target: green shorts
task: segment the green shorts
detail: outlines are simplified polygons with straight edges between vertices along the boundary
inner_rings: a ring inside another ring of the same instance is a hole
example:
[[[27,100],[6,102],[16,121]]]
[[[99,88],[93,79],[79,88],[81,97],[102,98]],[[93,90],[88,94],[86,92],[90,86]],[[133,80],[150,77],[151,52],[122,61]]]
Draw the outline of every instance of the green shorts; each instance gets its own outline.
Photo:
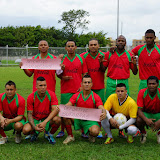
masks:
[[[104,89],[99,89],[101,90],[91,90],[93,91],[100,96],[101,99],[104,105],[105,100],[104,99]]]
[[[14,123],[10,123],[8,126],[4,127],[4,131],[8,131],[16,128],[14,128],[14,124],[17,122],[12,122]],[[22,121],[18,121],[20,122],[24,125],[26,123],[24,119],[20,120]]]
[[[146,118],[147,117],[149,119],[155,119],[154,123],[155,122],[158,121],[160,118],[160,113],[153,114],[151,113],[143,112]]]
[[[61,94],[61,104],[65,104],[69,102],[70,98],[72,97],[74,93],[63,93],[65,94]]]
[[[34,119],[34,122],[35,126],[40,123],[44,121],[46,118],[39,120]],[[50,125],[50,121],[48,122],[47,123],[45,127],[45,131],[49,131],[51,127]],[[38,134],[40,133],[38,131],[34,131]],[[25,122],[28,123],[29,123],[29,121]]]
[[[140,91],[142,89],[147,88],[147,80],[141,80],[139,86],[139,90],[137,91]],[[158,88],[160,88],[160,81],[159,79],[159,84]]]
[[[118,80],[112,79],[108,77],[107,81],[106,90],[106,94],[105,95],[106,101],[107,99],[111,94],[115,93],[116,89],[116,85],[119,83],[124,83],[126,86],[127,93],[129,96],[129,88],[128,79],[122,79]]]
[[[99,126],[98,122],[94,121],[84,120],[74,119],[74,128],[75,130],[79,130],[83,128],[85,134],[88,134],[89,132],[89,128],[93,126],[94,125],[95,125]]]

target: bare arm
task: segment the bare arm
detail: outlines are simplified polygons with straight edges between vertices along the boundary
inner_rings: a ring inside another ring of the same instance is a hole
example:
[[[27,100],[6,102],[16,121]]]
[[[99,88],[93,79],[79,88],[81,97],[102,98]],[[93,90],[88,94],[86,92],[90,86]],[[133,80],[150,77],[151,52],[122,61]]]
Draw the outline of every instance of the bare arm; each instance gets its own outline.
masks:
[[[138,70],[136,62],[136,57],[134,56],[133,55],[131,63],[133,63],[133,67],[132,72],[135,76],[137,74]]]
[[[33,129],[35,129],[35,127],[34,120],[32,115],[33,111],[28,111],[27,116],[28,116],[28,120]]]
[[[17,122],[22,120],[23,117],[24,116],[20,115],[12,119],[10,119],[6,118],[5,121],[5,126],[9,125],[11,123]]]
[[[105,72],[107,68],[107,67],[104,66],[103,63],[105,61],[102,55],[99,55],[100,70],[103,72]]]
[[[31,72],[27,69],[23,69],[24,73],[29,77],[31,77],[33,73]],[[22,66],[22,62],[20,62],[19,65],[20,69]]]
[[[98,109],[102,109],[102,112],[100,117],[100,121],[101,121],[106,118],[106,111],[103,106],[104,105],[100,105],[99,107],[98,105]]]

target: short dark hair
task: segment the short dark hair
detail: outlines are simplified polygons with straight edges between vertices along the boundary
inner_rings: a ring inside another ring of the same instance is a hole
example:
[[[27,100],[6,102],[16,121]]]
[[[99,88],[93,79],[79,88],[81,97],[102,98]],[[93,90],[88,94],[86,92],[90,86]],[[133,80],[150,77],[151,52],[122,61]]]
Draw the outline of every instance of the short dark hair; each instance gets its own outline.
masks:
[[[95,38],[91,38],[89,41],[89,42],[93,40],[97,41],[99,45],[99,40]]]
[[[152,29],[148,29],[145,33],[145,34],[149,33],[153,33],[155,37],[155,31]]]
[[[150,79],[151,80],[156,80],[156,84],[157,82],[159,85],[159,81],[157,77],[155,76],[150,76],[147,80],[147,85]]]
[[[9,80],[5,85],[5,88],[8,84],[10,86],[13,85],[16,89],[16,85],[13,81]]]
[[[76,47],[76,42],[74,40],[70,39],[68,40],[67,41],[65,45],[67,45],[68,42],[74,42]]]
[[[36,81],[46,81],[44,77],[38,77]]]
[[[84,78],[91,78],[91,80],[92,80],[91,76],[89,74],[85,74],[82,78],[82,82]]]
[[[119,83],[115,86],[118,87],[125,87],[126,89],[126,85],[123,83]]]

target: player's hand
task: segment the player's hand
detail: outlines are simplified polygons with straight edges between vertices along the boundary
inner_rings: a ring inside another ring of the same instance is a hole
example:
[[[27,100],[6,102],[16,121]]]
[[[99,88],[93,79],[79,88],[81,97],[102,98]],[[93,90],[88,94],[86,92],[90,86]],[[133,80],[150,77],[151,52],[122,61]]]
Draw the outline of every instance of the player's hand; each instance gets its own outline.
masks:
[[[156,119],[148,119],[147,118],[146,123],[149,127],[153,127],[154,126],[154,122],[152,122]]]
[[[111,52],[113,54],[117,48],[116,46],[112,46],[111,48],[110,46],[109,52]]]
[[[133,54],[131,64],[132,62],[135,66],[137,62],[137,61],[135,56]]]
[[[100,63],[107,61],[107,59],[106,61],[102,55],[99,55],[98,60],[99,60],[99,64]]]
[[[59,105],[56,106],[56,111],[59,112],[60,110]]]
[[[72,76],[62,76],[62,80],[69,81],[67,80],[73,79]]]
[[[159,130],[160,128],[160,120],[159,120],[155,122],[153,128],[152,126],[152,131],[154,131],[154,132]]]
[[[61,68],[61,70],[64,70],[65,69],[65,65],[64,64],[60,64]]]
[[[111,125],[116,128],[119,129],[119,125],[117,121],[115,119],[111,118],[110,117],[110,121],[109,119]]]
[[[38,123],[35,127],[35,130],[39,132],[42,132],[46,129],[40,126],[39,125]]]
[[[59,54],[58,59],[59,57],[62,61],[63,60],[64,54]]]
[[[12,124],[12,120],[7,118],[5,120],[5,126],[4,124],[5,127],[9,125],[11,122]]]
[[[103,112],[103,110],[100,116],[100,121],[104,120],[106,117],[106,112]]]
[[[23,63],[21,61],[19,64],[20,69],[22,67]]]
[[[0,120],[1,129],[2,128],[4,128],[5,124],[5,118],[3,116]]]

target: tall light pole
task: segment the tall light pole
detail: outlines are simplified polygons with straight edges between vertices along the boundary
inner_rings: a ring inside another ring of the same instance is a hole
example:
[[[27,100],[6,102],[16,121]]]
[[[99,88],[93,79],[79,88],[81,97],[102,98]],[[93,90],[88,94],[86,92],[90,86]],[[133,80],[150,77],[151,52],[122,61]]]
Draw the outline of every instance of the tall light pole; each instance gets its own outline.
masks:
[[[119,0],[117,0],[117,39],[119,35]]]

